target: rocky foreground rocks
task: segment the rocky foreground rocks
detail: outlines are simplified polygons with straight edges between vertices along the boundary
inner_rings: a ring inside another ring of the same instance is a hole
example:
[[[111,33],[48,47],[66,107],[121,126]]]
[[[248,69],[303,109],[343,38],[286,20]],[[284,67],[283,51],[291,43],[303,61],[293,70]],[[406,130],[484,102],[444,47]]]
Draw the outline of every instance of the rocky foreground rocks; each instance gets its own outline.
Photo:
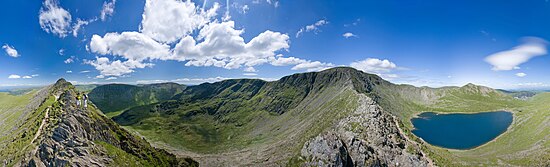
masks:
[[[339,166],[343,167],[348,166],[410,166],[414,167],[423,166],[431,166],[429,160],[421,152],[417,144],[412,141],[408,141],[406,137],[400,131],[393,116],[386,112],[370,98],[364,95],[358,95],[362,97],[357,101],[360,105],[351,115],[339,121],[334,127],[305,143],[301,151],[301,155],[305,161],[305,166]]]

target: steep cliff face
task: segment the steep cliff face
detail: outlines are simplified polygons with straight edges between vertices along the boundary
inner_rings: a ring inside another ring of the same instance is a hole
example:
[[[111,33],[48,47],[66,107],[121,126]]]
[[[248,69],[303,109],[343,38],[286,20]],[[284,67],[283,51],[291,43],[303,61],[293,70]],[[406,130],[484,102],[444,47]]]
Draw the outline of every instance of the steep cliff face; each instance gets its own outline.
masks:
[[[42,104],[37,112],[43,112],[41,121],[36,123],[40,125],[37,129],[24,154],[25,155],[18,164],[25,166],[198,166],[196,162],[190,159],[180,159],[169,153],[163,150],[154,148],[147,143],[144,139],[134,136],[125,130],[119,127],[116,123],[102,115],[93,104],[89,103],[87,107],[81,105],[77,105],[77,99],[78,93],[71,84],[62,79],[50,87],[51,96],[56,98]]]
[[[358,99],[359,107],[347,117],[340,120],[334,127],[305,143],[301,151],[301,158],[306,166],[416,166],[427,166],[431,162],[422,152],[419,147],[415,142],[408,139],[399,128],[396,119],[377,105],[375,101],[364,95],[357,95],[361,97]]]

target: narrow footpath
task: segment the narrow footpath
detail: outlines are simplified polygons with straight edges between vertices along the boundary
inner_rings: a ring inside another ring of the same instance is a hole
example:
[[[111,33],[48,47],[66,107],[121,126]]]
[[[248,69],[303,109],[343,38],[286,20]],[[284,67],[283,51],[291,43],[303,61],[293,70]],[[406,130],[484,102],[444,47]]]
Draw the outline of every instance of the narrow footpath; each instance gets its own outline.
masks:
[[[41,134],[44,128],[45,127],[47,126],[49,119],[49,112],[50,108],[47,108],[46,111],[45,116],[42,121],[41,124],[34,137],[31,141],[30,144],[31,145],[36,141]],[[39,148],[39,146],[35,146],[37,147],[33,150],[31,155],[34,155],[37,151]]]

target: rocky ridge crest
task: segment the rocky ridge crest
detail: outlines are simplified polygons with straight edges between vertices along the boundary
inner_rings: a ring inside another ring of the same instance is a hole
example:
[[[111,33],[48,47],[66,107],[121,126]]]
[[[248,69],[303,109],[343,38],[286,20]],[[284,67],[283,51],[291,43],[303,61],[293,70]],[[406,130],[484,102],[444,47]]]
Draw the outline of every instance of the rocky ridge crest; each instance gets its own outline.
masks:
[[[419,145],[407,138],[398,127],[396,118],[384,111],[370,98],[364,95],[358,95],[362,98],[358,99],[359,107],[349,116],[339,121],[334,127],[305,143],[301,151],[301,156],[305,160],[305,166],[416,166],[431,166],[431,162],[421,151]]]
[[[24,166],[117,166],[121,165],[128,166],[197,166],[199,165],[191,159],[180,159],[169,153],[163,150],[154,148],[147,142],[143,139],[134,136],[100,113],[94,105],[89,103],[87,108],[77,105],[77,92],[71,84],[62,79],[51,87],[51,95],[56,97],[56,101],[45,109],[46,114],[34,140],[30,143],[37,145],[20,164]],[[122,158],[128,158],[135,161],[127,161],[122,164],[119,163]]]

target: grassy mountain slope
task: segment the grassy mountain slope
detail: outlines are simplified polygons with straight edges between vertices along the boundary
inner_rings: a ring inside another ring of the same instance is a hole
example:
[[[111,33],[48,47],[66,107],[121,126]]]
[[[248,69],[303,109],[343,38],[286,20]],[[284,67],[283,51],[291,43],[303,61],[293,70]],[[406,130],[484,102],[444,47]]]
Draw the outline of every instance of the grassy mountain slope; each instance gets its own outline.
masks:
[[[37,111],[42,111],[45,109],[42,105],[48,105],[52,104],[55,97],[50,96],[50,85],[39,90],[35,90],[23,95],[13,96],[15,95],[2,94],[1,104],[2,102],[2,116],[0,140],[0,163],[9,166],[19,162],[31,148],[32,147],[29,143],[33,140],[33,132],[37,131],[40,125],[40,122],[45,115],[43,112],[34,112]]]
[[[98,106],[101,111],[102,111],[110,117],[120,114],[120,111],[133,107],[137,106],[144,105],[167,100],[171,98],[175,95],[182,92],[185,88],[185,86],[173,83],[165,83],[161,84],[156,84],[133,86],[135,85],[113,84],[101,85],[91,90],[89,94],[88,94],[91,101]]]
[[[166,144],[168,148],[205,154],[217,154],[211,156],[222,157],[217,155],[224,152],[245,149],[261,150],[268,149],[273,155],[266,154],[255,158],[273,157],[267,160],[272,163],[285,161],[298,152],[304,142],[308,139],[315,136],[333,124],[336,120],[345,116],[357,107],[353,99],[357,98],[351,86],[349,78],[348,69],[336,69],[336,72],[332,71],[317,73],[310,73],[287,76],[276,82],[267,82],[259,80],[231,80],[188,87],[185,91],[169,101],[136,107],[126,111],[113,119],[119,123],[140,133],[158,144]]]
[[[0,95],[0,137],[11,131],[14,126],[20,121],[20,118],[25,117],[25,106],[29,103],[31,99],[38,91],[33,91],[23,95],[15,96],[17,95],[12,95],[6,92],[1,92]]]
[[[28,114],[24,115],[20,124],[11,124],[13,131],[2,136],[0,147],[0,161],[3,165],[12,166],[67,166],[88,166],[93,165],[106,166],[182,166],[197,165],[192,159],[179,159],[163,150],[151,147],[145,140],[134,136],[118,126],[115,122],[107,118],[92,104],[85,108],[76,106],[76,96],[77,92],[71,84],[62,79],[55,84],[44,88],[36,92],[27,105]]]
[[[269,82],[258,80],[243,79],[239,80],[228,80],[215,83],[208,83],[189,87],[183,92],[169,101],[136,107],[128,110],[113,119],[117,122],[139,133],[160,146],[171,150],[182,155],[191,155],[202,163],[208,165],[230,164],[234,165],[275,164],[286,164],[291,158],[299,155],[303,144],[312,138],[329,129],[341,120],[347,117],[359,107],[358,101],[362,97],[357,90],[367,94],[373,94],[377,85],[387,83],[378,76],[364,73],[348,68],[336,68],[322,72],[297,74],[281,78],[279,81]],[[261,152],[261,154],[245,159],[252,152]],[[236,162],[235,159],[244,159]]]
[[[544,113],[541,105],[547,99],[538,97],[530,101],[519,100],[499,91],[486,87],[470,84],[460,87],[450,87],[434,88],[392,84],[375,75],[364,73],[351,68],[340,67],[319,72],[296,74],[271,82],[247,79],[230,80],[191,86],[167,101],[134,107],[113,118],[117,122],[147,138],[159,147],[165,148],[179,155],[189,155],[208,165],[228,164],[233,165],[274,164],[287,165],[300,164],[304,157],[299,156],[301,147],[311,139],[335,127],[341,120],[354,119],[353,114],[357,110],[364,95],[373,100],[376,106],[396,117],[401,132],[405,139],[409,139],[421,144],[421,151],[415,150],[414,144],[405,147],[409,153],[420,155],[428,154],[437,166],[483,164],[471,158],[488,159],[492,162],[483,165],[525,165],[530,163],[521,157],[503,156],[505,152],[492,152],[487,148],[498,147],[527,151],[532,149],[536,152],[525,157],[531,160],[535,157],[548,158],[548,146],[543,144],[547,141],[548,132],[540,131],[549,118]],[[413,129],[410,119],[419,113],[427,111],[438,112],[484,112],[504,109],[514,113],[515,118],[510,130],[497,139],[514,139],[510,136],[526,135],[530,136],[534,134],[520,128],[534,127],[538,133],[533,138],[525,137],[521,140],[510,140],[505,144],[496,141],[469,151],[453,151],[429,145],[409,132]],[[360,124],[351,122],[345,126],[354,129],[359,129]],[[358,134],[365,140],[371,135]],[[370,129],[360,133],[371,133]],[[541,164],[537,161],[530,164]],[[397,133],[393,128],[391,133]],[[523,124],[530,126],[519,126]],[[242,157],[253,157],[248,159]]]

